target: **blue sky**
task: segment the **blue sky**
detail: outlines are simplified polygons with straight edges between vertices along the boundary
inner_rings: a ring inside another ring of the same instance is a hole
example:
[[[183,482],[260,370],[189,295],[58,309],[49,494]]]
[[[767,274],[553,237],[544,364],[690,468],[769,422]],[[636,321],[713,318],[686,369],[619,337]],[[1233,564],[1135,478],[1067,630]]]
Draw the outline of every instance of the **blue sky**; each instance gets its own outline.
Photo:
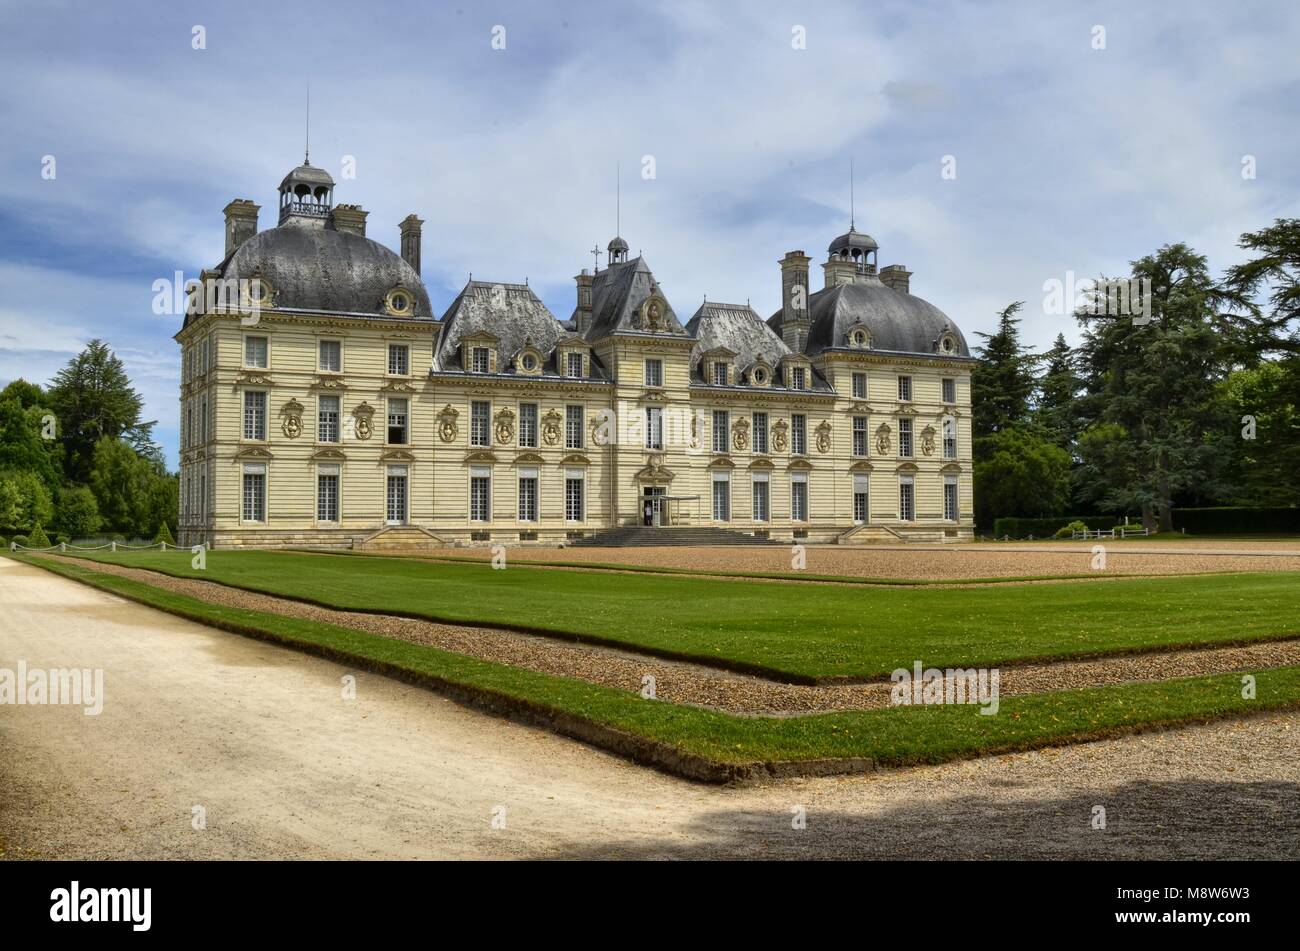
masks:
[[[424,218],[423,272],[436,310],[443,311],[466,278],[530,282],[561,319],[573,310],[573,277],[613,235],[615,166],[622,163],[622,235],[648,259],[676,311],[686,319],[704,298],[752,303],[765,316],[779,306],[779,257],[797,248],[822,261],[827,243],[848,228],[848,162],[856,163],[856,223],[880,242],[880,264],[903,263],[913,271],[912,290],[950,314],[973,341],[1008,301],[1026,299],[1025,339],[1042,348],[1060,331],[1075,339],[1074,320],[1042,309],[1045,280],[1125,273],[1127,262],[1171,241],[1189,241],[1219,270],[1239,260],[1238,235],[1300,210],[1300,4],[796,3],[519,4],[209,2],[0,4],[0,384],[18,376],[43,382],[91,337],[105,337],[125,360],[175,465],[178,366],[174,319],[152,313],[153,281],[216,264],[223,248],[222,207],[236,196],[262,204],[261,227],[272,226],[278,180],[302,159],[305,89],[312,84],[311,160],[340,178],[345,155],[356,157],[356,180],[340,180],[335,199],[367,208],[369,236],[396,248],[398,221],[412,211]],[[206,49],[192,49],[193,27],[205,28]],[[55,156],[55,179],[41,177],[44,156]],[[955,158],[956,178],[941,176],[945,155]],[[1243,156],[1253,156],[1256,176],[1242,178]],[[495,26],[504,27],[505,49],[492,49]],[[794,28],[803,27],[807,48],[794,49]],[[654,178],[643,177],[644,156],[654,158]]]

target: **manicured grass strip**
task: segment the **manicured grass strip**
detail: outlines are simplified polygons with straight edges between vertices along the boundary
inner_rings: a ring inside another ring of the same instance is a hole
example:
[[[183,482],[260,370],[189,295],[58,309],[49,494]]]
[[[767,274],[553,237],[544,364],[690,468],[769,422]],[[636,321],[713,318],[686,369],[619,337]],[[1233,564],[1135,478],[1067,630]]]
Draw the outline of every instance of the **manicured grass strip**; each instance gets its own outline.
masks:
[[[986,717],[977,706],[910,707],[781,718],[744,717],[639,698],[636,694],[502,665],[331,625],[211,604],[158,589],[130,579],[101,574],[72,562],[22,557],[17,559],[170,613],[285,644],[345,662],[444,688],[463,699],[536,721],[686,775],[716,780],[788,772],[824,772],[873,764],[894,766],[927,763],[1120,734],[1153,725],[1168,725],[1300,706],[1300,666],[1258,671],[1256,700],[1242,699],[1240,674],[1085,689],[1002,699],[999,714]]]
[[[917,661],[936,666],[981,666],[1239,643],[1300,635],[1300,573],[1255,573],[1150,579],[1117,579],[1108,583],[926,589],[799,585],[643,574],[565,572],[517,565],[498,571],[485,564],[452,564],[377,557],[330,558],[288,551],[208,551],[205,571],[193,569],[189,552],[80,553],[77,557],[192,577],[336,608],[518,630],[613,646],[800,683],[879,678]]]

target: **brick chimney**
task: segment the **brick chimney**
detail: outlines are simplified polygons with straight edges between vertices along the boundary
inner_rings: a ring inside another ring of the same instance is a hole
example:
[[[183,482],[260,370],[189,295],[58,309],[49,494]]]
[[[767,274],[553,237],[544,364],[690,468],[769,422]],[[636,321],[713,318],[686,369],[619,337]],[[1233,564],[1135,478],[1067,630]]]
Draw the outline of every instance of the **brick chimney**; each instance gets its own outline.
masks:
[[[783,340],[792,351],[802,352],[807,340],[810,323],[808,307],[809,289],[809,266],[811,259],[800,250],[788,252],[779,263],[782,275],[782,308],[781,331]]]
[[[401,237],[400,248],[401,257],[419,274],[421,269],[421,238],[423,221],[414,214],[409,214],[399,225]]]
[[[334,229],[339,232],[354,234],[364,237],[366,233],[366,219],[369,214],[358,205],[348,204],[339,204],[332,209],[332,218]]]
[[[910,293],[910,277],[912,272],[908,271],[904,265],[894,264],[882,268],[879,275],[882,283],[894,290],[904,293]]]
[[[224,208],[225,220],[225,256],[229,255],[257,233],[257,225],[260,206],[247,199],[234,199]]]

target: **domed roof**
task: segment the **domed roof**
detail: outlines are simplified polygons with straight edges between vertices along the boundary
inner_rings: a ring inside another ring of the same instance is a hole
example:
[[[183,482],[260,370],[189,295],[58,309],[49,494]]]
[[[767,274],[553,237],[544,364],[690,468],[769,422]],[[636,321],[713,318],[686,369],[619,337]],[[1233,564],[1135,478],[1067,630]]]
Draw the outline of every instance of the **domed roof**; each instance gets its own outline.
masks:
[[[312,166],[306,161],[302,165],[289,172],[282,181],[279,189],[281,192],[292,189],[295,184],[305,184],[311,186],[325,185],[332,187],[335,183],[331,176],[323,169]]]
[[[617,236],[611,240],[607,246],[607,251],[629,251],[629,244],[621,237]]]
[[[241,245],[226,262],[221,274],[226,279],[249,280],[257,275],[271,286],[273,307],[322,312],[384,315],[387,294],[400,286],[409,291],[413,302],[411,318],[433,319],[427,292],[417,272],[401,257],[378,242],[356,234],[319,227],[304,227],[290,224],[260,232]]]
[[[849,232],[834,239],[828,248],[828,253],[833,255],[840,251],[856,249],[864,251],[874,251],[878,250],[877,242],[869,235],[857,232],[852,226]]]
[[[810,297],[810,326],[806,349],[809,354],[829,348],[848,348],[850,331],[857,325],[865,326],[870,336],[870,346],[872,350],[960,357],[970,357],[970,351],[962,333],[955,323],[937,307],[918,297],[889,287],[874,278],[840,285],[820,291]],[[951,341],[952,349],[946,352],[942,346],[946,336]]]

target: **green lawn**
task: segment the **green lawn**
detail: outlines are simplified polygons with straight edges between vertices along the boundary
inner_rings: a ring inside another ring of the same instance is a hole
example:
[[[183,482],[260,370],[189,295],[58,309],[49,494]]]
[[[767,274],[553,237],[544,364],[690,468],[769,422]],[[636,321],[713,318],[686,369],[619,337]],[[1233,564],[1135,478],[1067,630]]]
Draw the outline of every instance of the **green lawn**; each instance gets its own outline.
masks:
[[[1293,574],[1245,574],[949,589],[863,588],[654,575],[569,572],[518,565],[495,571],[486,564],[432,563],[399,558],[345,557],[279,552],[209,551],[206,571],[193,570],[188,552],[95,553],[81,557],[196,577],[341,608],[510,627],[627,646],[648,652],[732,666],[800,682],[821,678],[876,678],[919,660],[929,666],[989,666],[1016,661],[1300,635],[1300,576]]]
[[[1287,667],[1257,673],[1258,699],[1242,699],[1240,674],[1002,698],[999,714],[981,715],[977,706],[899,707],[879,710],[780,718],[744,717],[638,698],[636,694],[497,664],[331,625],[209,604],[124,578],[99,574],[74,562],[21,558],[103,589],[182,616],[269,639],[360,666],[475,695],[501,711],[525,708],[560,715],[607,730],[604,739],[628,735],[715,766],[865,757],[885,766],[940,762],[957,757],[1028,748],[1126,731],[1152,724],[1170,724],[1300,705],[1300,667]]]

